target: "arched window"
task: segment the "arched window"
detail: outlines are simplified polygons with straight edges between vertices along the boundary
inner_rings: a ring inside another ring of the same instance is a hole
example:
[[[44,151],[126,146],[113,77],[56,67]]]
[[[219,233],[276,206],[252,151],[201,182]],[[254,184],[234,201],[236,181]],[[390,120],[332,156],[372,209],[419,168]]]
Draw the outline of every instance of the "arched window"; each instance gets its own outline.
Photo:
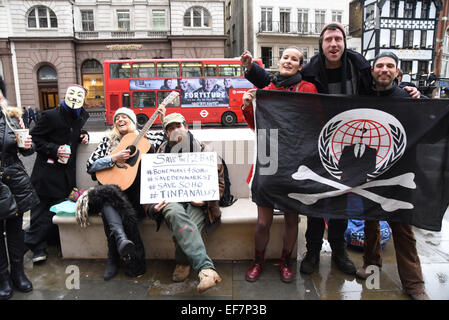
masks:
[[[56,14],[52,10],[47,7],[43,6],[38,6],[31,9],[27,17],[28,21],[28,28],[57,28],[58,26]]]
[[[190,7],[186,12],[184,16],[184,26],[187,27],[210,27],[211,25],[211,16],[210,14],[205,8],[201,7]]]
[[[38,80],[57,80],[57,74],[55,70],[51,67],[47,65],[42,67],[38,70]]]

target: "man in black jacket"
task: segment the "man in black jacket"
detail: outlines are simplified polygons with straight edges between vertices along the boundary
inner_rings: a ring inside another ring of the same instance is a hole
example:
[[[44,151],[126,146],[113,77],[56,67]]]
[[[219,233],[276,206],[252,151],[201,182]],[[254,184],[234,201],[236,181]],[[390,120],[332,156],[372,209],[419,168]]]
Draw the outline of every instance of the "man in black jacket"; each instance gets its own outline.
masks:
[[[40,205],[31,210],[30,228],[25,233],[25,243],[33,252],[33,262],[45,261],[47,257],[46,250],[47,245],[46,241],[52,230],[56,231],[52,223],[52,218],[54,214],[48,209],[53,205],[64,200],[76,185],[76,156],[79,143],[87,144],[89,140],[88,132],[81,129],[90,115],[82,108],[86,92],[84,88],[78,85],[71,85],[67,90],[65,98],[58,107],[45,111],[31,132],[36,149],[37,155],[31,178],[32,183],[37,191],[41,201]],[[68,152],[66,145],[71,148]]]
[[[397,265],[399,276],[404,290],[413,300],[428,300],[429,298],[425,291],[424,283],[420,261],[417,251],[416,242],[413,231],[412,226],[407,224],[392,221],[388,221],[392,231],[396,255]],[[399,59],[394,53],[388,52],[384,52],[375,57],[373,64],[372,73],[375,83],[376,96],[393,97],[398,98],[405,97],[409,97],[408,93],[396,84],[395,79],[399,70],[397,67]],[[366,279],[372,274],[366,271],[368,266],[374,265],[380,268],[382,267],[382,258],[381,239],[379,222],[366,220],[364,228],[365,236],[364,247],[363,266],[357,270],[356,275],[362,279]]]

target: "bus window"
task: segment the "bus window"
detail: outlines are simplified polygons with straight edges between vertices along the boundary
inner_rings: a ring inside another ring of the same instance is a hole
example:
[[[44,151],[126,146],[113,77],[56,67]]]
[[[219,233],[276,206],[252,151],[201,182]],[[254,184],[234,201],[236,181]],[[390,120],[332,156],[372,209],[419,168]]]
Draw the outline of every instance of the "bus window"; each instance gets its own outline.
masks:
[[[132,68],[133,78],[153,78],[155,75],[155,64],[153,63],[133,63]]]
[[[158,105],[160,105],[164,100],[172,91],[158,91],[157,96]],[[176,107],[180,105],[180,102],[179,95],[173,102],[167,105],[167,107]]]
[[[240,77],[241,75],[241,66],[237,64],[221,64],[223,65],[219,65],[219,76],[222,77]]]
[[[123,93],[122,98],[122,106],[128,108],[132,107],[131,106],[130,98],[130,94],[128,93]]]
[[[216,77],[217,75],[217,65],[215,64],[205,64],[204,67],[204,76],[207,77]]]
[[[111,63],[110,66],[110,78],[116,79],[123,78],[130,78],[131,74],[131,68],[130,63]]]
[[[202,75],[202,63],[200,62],[185,62],[181,63],[181,71],[182,77],[201,77]]]
[[[175,62],[162,62],[157,64],[157,73],[158,77],[162,78],[175,77],[179,77],[179,63]]]
[[[133,92],[133,107],[136,108],[146,108],[155,107],[156,104],[155,93],[154,91],[147,91],[145,92]]]

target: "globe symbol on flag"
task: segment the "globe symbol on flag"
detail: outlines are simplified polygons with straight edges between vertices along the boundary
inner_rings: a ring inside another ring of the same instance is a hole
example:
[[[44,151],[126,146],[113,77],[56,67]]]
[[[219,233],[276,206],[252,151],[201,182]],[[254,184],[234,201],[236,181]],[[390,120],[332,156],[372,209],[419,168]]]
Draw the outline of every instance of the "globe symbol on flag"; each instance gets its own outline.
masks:
[[[376,165],[383,161],[389,153],[392,141],[389,131],[385,126],[378,122],[372,120],[362,119],[356,119],[342,124],[333,134],[331,142],[332,152],[337,161],[338,162],[343,151],[344,147],[362,143],[366,146],[377,150],[376,157]]]
[[[402,125],[394,116],[381,110],[360,108],[349,110],[338,114],[328,121],[321,131],[318,141],[318,148],[320,159],[324,168],[334,177],[340,180],[342,175],[342,171],[339,165],[340,159],[346,147],[350,147],[354,149],[355,158],[361,158],[365,152],[375,150],[375,168],[367,174],[370,179],[377,177],[387,170],[402,157],[406,147],[407,142],[405,130]]]

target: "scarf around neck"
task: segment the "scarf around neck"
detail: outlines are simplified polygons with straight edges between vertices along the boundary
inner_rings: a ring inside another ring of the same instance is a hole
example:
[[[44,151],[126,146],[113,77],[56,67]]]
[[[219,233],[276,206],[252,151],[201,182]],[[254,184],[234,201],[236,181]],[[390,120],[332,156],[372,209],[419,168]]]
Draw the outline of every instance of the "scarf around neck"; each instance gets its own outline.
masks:
[[[300,72],[292,76],[288,77],[282,76],[278,71],[272,78],[272,83],[278,88],[283,87],[287,88],[302,81],[302,76]]]

